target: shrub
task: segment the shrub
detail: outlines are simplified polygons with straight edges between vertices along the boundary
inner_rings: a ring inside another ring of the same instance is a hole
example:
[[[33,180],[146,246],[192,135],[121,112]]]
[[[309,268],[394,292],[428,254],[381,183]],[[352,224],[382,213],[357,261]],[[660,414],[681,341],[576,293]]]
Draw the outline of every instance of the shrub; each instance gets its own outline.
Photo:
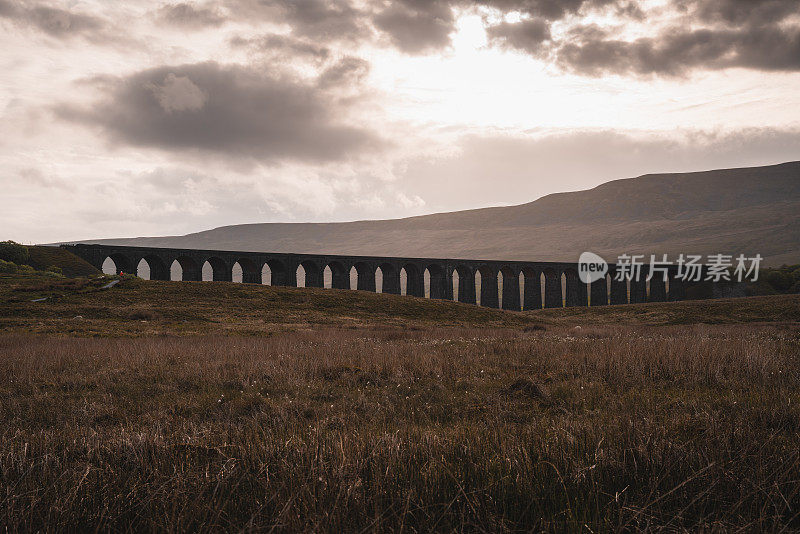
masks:
[[[16,273],[18,267],[15,263],[7,261],[0,259],[0,273]]]
[[[767,272],[765,279],[776,291],[783,292],[788,291],[793,284],[792,276],[788,273],[777,270]]]
[[[27,247],[13,241],[0,241],[0,260],[9,261],[18,264],[28,261],[29,257],[29,252]]]
[[[16,272],[22,274],[31,274],[36,273],[36,270],[32,267],[28,265],[16,265]]]
[[[45,271],[58,274],[63,274],[63,272],[62,268],[55,265],[49,265],[45,270]]]

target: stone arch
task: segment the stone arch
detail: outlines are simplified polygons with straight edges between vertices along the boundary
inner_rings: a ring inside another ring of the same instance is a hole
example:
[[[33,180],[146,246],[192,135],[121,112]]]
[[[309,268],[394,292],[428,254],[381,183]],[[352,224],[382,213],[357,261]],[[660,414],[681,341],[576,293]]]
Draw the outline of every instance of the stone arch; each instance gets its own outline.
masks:
[[[261,285],[272,285],[272,273],[271,269],[265,261],[261,268]]]
[[[321,288],[324,286],[323,281],[323,274],[318,265],[313,260],[305,260],[298,265],[297,271],[298,286],[300,277],[299,272],[302,267],[304,274],[303,278],[304,282],[304,287],[314,287]]]
[[[202,274],[201,269],[196,260],[188,256],[183,255],[178,257],[172,262],[171,271],[176,267],[180,268],[180,277],[175,277],[183,281],[202,281]]]
[[[544,304],[546,308],[563,307],[561,274],[554,269],[548,267],[543,270],[544,282]]]
[[[457,298],[458,302],[473,304],[476,304],[476,294],[475,273],[472,268],[467,265],[459,264],[454,267],[453,271],[457,277],[458,286],[456,290],[454,287],[454,293],[457,293]]]
[[[400,273],[396,266],[387,262],[379,265],[376,270],[380,270],[381,280],[380,288],[382,293],[395,294],[400,295]],[[377,280],[377,271],[376,273],[376,282]]]
[[[542,305],[541,273],[530,267],[524,267],[521,273],[523,277],[523,287],[522,310],[541,309]]]
[[[571,307],[574,306],[587,306],[588,304],[587,286],[580,278],[577,270],[570,268],[564,269],[566,295],[565,306]]]
[[[410,296],[423,297],[425,296],[424,279],[423,272],[418,267],[418,266],[412,263],[407,263],[402,268],[406,274],[406,294]]]
[[[225,261],[218,257],[213,256],[206,259],[202,268],[203,272],[202,279],[205,281],[209,280],[216,281],[232,281],[232,270]]]
[[[348,266],[338,261],[330,261],[326,267],[331,271],[331,287],[334,289],[350,289],[350,270]]]
[[[357,276],[356,289],[364,291],[376,292],[376,279],[375,274],[376,270],[373,264],[365,262],[358,262],[352,267],[355,269]]]
[[[485,264],[478,267],[476,275],[480,274],[480,305],[486,307],[499,308],[498,281],[498,270],[491,266]]]
[[[448,278],[445,268],[439,264],[433,263],[424,268],[428,276],[428,296],[432,299],[451,299],[450,291],[448,291],[447,282]]]
[[[131,258],[122,254],[116,253],[112,253],[104,258],[100,270],[107,274],[118,274],[121,272],[127,274],[136,274],[136,270]]]
[[[499,271],[502,278],[502,309],[506,310],[517,311],[521,311],[520,300],[520,294],[519,271],[509,265],[501,266]]]

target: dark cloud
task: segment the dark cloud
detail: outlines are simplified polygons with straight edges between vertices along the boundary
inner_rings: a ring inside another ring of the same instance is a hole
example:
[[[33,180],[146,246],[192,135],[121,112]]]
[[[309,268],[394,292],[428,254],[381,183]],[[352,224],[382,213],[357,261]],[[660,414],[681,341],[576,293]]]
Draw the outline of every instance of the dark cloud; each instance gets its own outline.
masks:
[[[328,79],[324,88],[317,83],[298,80],[263,70],[207,62],[180,66],[164,66],[143,71],[122,79],[109,91],[108,98],[90,109],[79,109],[62,105],[55,110],[61,118],[101,127],[115,141],[126,144],[153,147],[170,151],[190,150],[234,157],[248,157],[269,163],[285,160],[322,162],[346,159],[383,146],[383,141],[373,132],[347,124],[348,104],[338,101]]]
[[[106,33],[106,23],[103,19],[82,13],[75,12],[42,4],[30,2],[16,2],[5,0],[0,2],[0,16],[11,20],[20,25],[34,28],[56,38],[66,38],[78,36],[82,36],[94,41],[104,40],[109,37]]]
[[[709,70],[739,67],[761,70],[778,70],[795,71],[800,69],[800,3],[796,0],[673,0],[667,15],[672,17],[672,26],[651,36],[634,40],[623,40],[614,36],[610,30],[601,30],[597,26],[577,24],[569,27],[564,37],[551,41],[547,22],[591,9],[612,10],[620,19],[620,24],[642,19],[641,10],[629,2],[606,0],[552,2],[536,1],[526,3],[509,0],[493,0],[491,4],[504,10],[518,10],[540,18],[530,18],[517,23],[502,23],[488,28],[487,32],[493,43],[526,52],[537,58],[548,58],[567,70],[586,75],[618,74],[629,75],[681,75],[693,69]]]
[[[534,55],[540,55],[547,50],[542,47],[542,42],[550,40],[551,36],[549,24],[544,19],[526,19],[516,23],[503,23],[487,28],[487,34],[491,41],[498,41],[507,46],[518,49],[524,50]]]
[[[557,62],[564,67],[582,74],[597,75],[606,73],[623,74],[641,74],[680,75],[693,68],[714,69],[741,67],[765,70],[800,70],[800,29],[788,30],[766,27],[739,30],[717,30],[703,29],[692,31],[677,29],[663,33],[655,38],[643,38],[631,42],[599,37],[595,35],[563,44],[557,51]]]
[[[318,39],[323,41],[338,40],[355,40],[369,36],[369,28],[363,21],[364,12],[354,6],[347,0],[226,0],[230,12],[240,20],[248,20],[256,24],[264,20],[277,23],[284,22],[292,28],[292,33],[297,36]]]
[[[428,51],[439,50],[450,44],[450,33],[455,30],[455,21],[452,8],[449,3],[438,1],[407,0],[394,3],[374,15],[373,22],[376,27],[387,34],[394,45],[404,52],[411,54],[418,54]]]
[[[251,38],[234,37],[230,41],[231,45],[235,47],[246,47],[257,52],[269,55],[274,55],[286,57],[309,57],[318,60],[326,60],[332,54],[328,47],[318,44],[313,41],[280,34],[268,34],[262,36]]]
[[[221,13],[219,9],[213,6],[201,7],[197,7],[187,3],[179,3],[162,6],[155,14],[158,20],[164,23],[175,26],[193,29],[197,29],[207,27],[217,27],[222,25],[226,21],[226,17]]]

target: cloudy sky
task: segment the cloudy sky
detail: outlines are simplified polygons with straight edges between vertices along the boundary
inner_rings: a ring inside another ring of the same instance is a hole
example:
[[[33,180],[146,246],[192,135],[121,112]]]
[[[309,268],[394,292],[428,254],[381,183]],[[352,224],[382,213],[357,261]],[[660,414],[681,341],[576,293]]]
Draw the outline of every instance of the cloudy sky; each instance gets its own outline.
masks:
[[[182,234],[223,225],[253,222],[335,221],[396,217],[476,207],[523,203],[552,192],[589,188],[609,180],[649,173],[767,164],[800,159],[800,2],[796,0],[401,0],[213,0],[186,3],[130,0],[0,0],[0,174],[2,238],[34,243],[87,238]]]

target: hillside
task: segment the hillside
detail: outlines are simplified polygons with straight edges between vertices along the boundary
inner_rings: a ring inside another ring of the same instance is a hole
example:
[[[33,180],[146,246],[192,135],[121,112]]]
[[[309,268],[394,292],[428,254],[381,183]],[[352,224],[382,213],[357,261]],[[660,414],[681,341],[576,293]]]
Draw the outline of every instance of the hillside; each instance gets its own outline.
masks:
[[[376,255],[435,256],[529,260],[573,261],[586,249],[611,258],[622,253],[760,253],[771,265],[800,261],[800,161],[771,166],[671,174],[656,174],[612,181],[589,190],[548,195],[530,203],[506,207],[496,207],[391,220],[338,223],[267,223],[228,226],[182,236],[115,239],[83,241],[147,246]]]

